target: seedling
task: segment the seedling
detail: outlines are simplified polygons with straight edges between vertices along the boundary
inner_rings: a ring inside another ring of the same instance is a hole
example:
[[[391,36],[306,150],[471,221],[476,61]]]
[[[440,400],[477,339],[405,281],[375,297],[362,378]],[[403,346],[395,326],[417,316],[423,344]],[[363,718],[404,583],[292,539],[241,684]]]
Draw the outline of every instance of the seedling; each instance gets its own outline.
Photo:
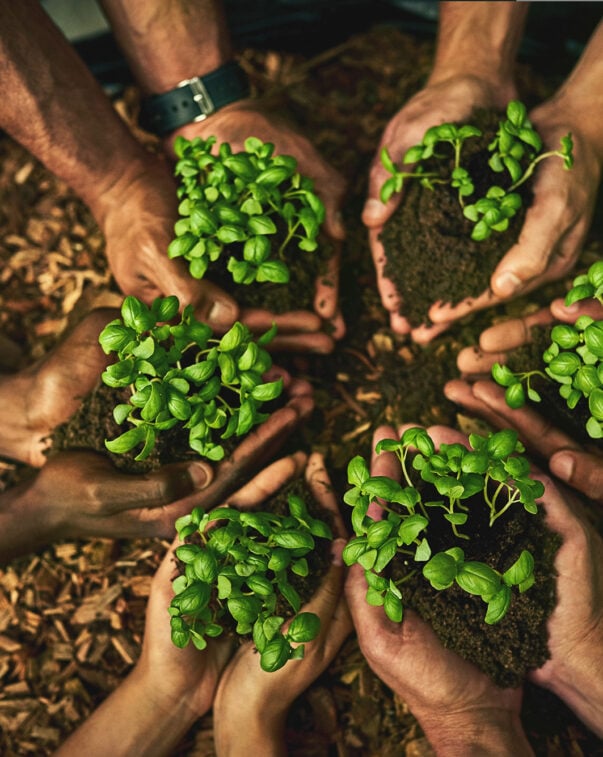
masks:
[[[106,354],[117,353],[117,361],[107,367],[101,378],[109,387],[130,389],[129,400],[114,407],[113,415],[117,425],[127,423],[133,426],[116,438],[105,442],[108,451],[121,454],[142,446],[135,459],[144,460],[153,451],[159,434],[178,425],[188,430],[189,447],[203,457],[216,461],[224,457],[225,451],[220,441],[245,434],[269,417],[260,411],[263,403],[276,399],[283,390],[282,378],[265,383],[263,376],[272,364],[270,354],[263,348],[277,332],[274,327],[255,341],[247,327],[237,322],[220,338],[215,338],[210,327],[195,318],[192,306],[186,306],[177,322],[172,323],[178,314],[179,302],[175,296],[156,299],[150,308],[133,296],[126,296],[121,307],[121,317],[110,322],[100,334],[99,341]]]
[[[274,145],[252,137],[245,140],[245,152],[233,153],[229,143],[220,144],[217,154],[210,152],[216,143],[215,136],[204,140],[198,137],[191,141],[179,136],[173,145],[178,159],[174,171],[181,181],[178,190],[180,219],[175,224],[176,237],[168,247],[169,258],[181,257],[188,261],[190,274],[197,279],[203,278],[210,267],[223,256],[227,257],[226,267],[236,284],[250,284],[257,282],[287,283],[290,276],[285,253],[301,250],[310,253],[318,248],[317,238],[325,216],[324,204],[313,191],[313,181],[297,172],[297,159],[288,155],[273,155]]]
[[[586,432],[593,439],[603,439],[603,321],[585,315],[578,318],[574,325],[564,324],[555,325],[551,331],[551,343],[543,353],[544,370],[531,370],[523,372],[514,372],[504,364],[496,363],[492,369],[492,376],[497,383],[505,388],[505,399],[510,408],[520,408],[525,404],[526,398],[534,402],[541,402],[541,397],[531,384],[535,376],[556,382],[559,386],[559,393],[572,411],[583,398],[588,403],[589,415],[585,425]],[[572,288],[566,296],[566,306],[591,297],[603,302],[603,261],[597,261],[589,268],[588,272],[574,279]]]
[[[465,199],[474,195],[476,182],[462,162],[462,149],[467,140],[483,135],[479,128],[469,124],[460,126],[448,123],[429,128],[420,143],[410,148],[403,157],[403,164],[415,164],[411,171],[398,170],[385,146],[381,152],[382,165],[393,175],[382,184],[380,197],[385,204],[395,192],[401,191],[405,181],[416,178],[424,187],[433,190],[437,184],[449,185],[457,190],[459,205],[465,217],[475,223],[470,236],[476,241],[486,240],[493,231],[504,232],[522,205],[521,195],[515,191],[531,177],[537,165],[546,158],[557,157],[563,159],[566,170],[573,166],[573,144],[570,132],[560,140],[560,149],[542,152],[542,141],[529,120],[525,106],[520,101],[510,101],[507,107],[505,120],[500,122],[496,137],[487,147],[491,155],[487,163],[493,176],[484,196],[467,205]],[[450,162],[450,148],[438,152],[439,147],[447,144],[451,146],[453,153],[452,167],[448,175],[441,169]],[[496,174],[506,175],[506,188],[494,183]]]
[[[333,540],[328,524],[311,516],[303,499],[291,493],[288,498],[289,515],[281,515],[268,512],[248,512],[222,507],[205,514],[199,507],[175,522],[180,539],[189,541],[176,549],[176,556],[184,565],[184,572],[173,581],[174,595],[170,607],[172,643],[181,648],[192,642],[197,649],[205,649],[208,639],[222,635],[226,629],[236,627],[236,634],[245,636],[250,634],[259,653],[261,669],[271,672],[283,667],[288,660],[304,658],[304,644],[316,638],[320,630],[320,620],[314,613],[300,612],[301,598],[291,581],[293,575],[305,577],[309,574],[308,556],[316,547],[316,539]],[[287,629],[283,631],[284,615],[278,613],[279,597],[291,608],[293,616]],[[199,543],[192,541],[194,535]]]
[[[513,586],[523,593],[534,584],[534,558],[528,550],[522,550],[513,563],[500,569],[466,557],[464,553],[476,549],[465,530],[473,507],[486,507],[490,527],[514,507],[521,506],[531,515],[538,512],[536,500],[545,492],[542,484],[530,478],[528,461],[519,454],[525,450],[513,430],[505,430],[485,436],[470,434],[468,449],[461,444],[442,444],[437,452],[432,439],[424,429],[415,427],[405,431],[400,440],[384,439],[374,448],[377,453],[387,451],[395,454],[400,464],[402,484],[386,476],[371,476],[365,459],[357,455],[348,464],[348,481],[354,487],[346,492],[343,500],[352,507],[351,523],[356,536],[344,548],[343,559],[347,565],[360,564],[364,569],[368,587],[366,599],[370,605],[383,606],[387,616],[394,622],[401,622],[403,615],[403,584],[421,569],[422,576],[437,590],[445,590],[455,583],[469,594],[479,596],[488,605],[484,620],[488,624],[498,623],[505,615],[511,603]],[[441,511],[450,528],[450,547],[433,553],[431,541],[437,511]],[[401,579],[394,582],[386,570],[396,555],[418,564]],[[376,503],[384,512],[384,518],[376,519],[367,514],[370,503]],[[437,499],[427,499],[425,491],[434,493]],[[419,478],[429,486],[420,485]]]

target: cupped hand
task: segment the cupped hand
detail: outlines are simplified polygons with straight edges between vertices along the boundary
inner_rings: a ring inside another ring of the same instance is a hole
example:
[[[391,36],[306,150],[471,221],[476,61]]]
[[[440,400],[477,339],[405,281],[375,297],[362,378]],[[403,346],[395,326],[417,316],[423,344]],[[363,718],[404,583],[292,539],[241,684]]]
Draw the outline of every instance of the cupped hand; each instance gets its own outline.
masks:
[[[581,511],[581,506],[567,491],[556,486],[551,480],[543,479],[547,496],[543,499],[547,525],[562,536],[563,541],[555,560],[557,575],[557,604],[548,622],[550,659],[539,670],[532,673],[531,677],[534,682],[555,692],[595,734],[603,737],[603,664],[601,652],[603,648],[603,540]]]
[[[562,160],[556,157],[547,158],[540,163],[534,175],[533,201],[527,212],[517,243],[512,246],[493,272],[490,281],[490,289],[477,297],[454,306],[439,303],[430,309],[429,316],[436,328],[445,327],[471,313],[509,300],[536,289],[549,282],[560,279],[573,269],[590,226],[601,176],[602,157],[599,150],[583,133],[579,121],[553,100],[530,112],[530,119],[543,139],[544,150],[559,150],[560,138],[571,132],[574,145],[574,165],[570,170],[566,169]]]
[[[341,555],[344,544],[345,530],[321,454],[313,453],[305,466],[305,476],[311,490],[318,502],[333,515],[336,536],[332,550],[332,564],[313,598],[303,606],[302,612],[313,612],[319,616],[321,623],[319,637],[305,645],[304,659],[288,662],[283,668],[269,674],[260,668],[258,656],[251,642],[241,646],[225,670],[220,680],[214,703],[214,735],[217,753],[221,755],[243,755],[251,752],[259,754],[281,754],[284,723],[288,709],[294,701],[330,663],[352,628],[343,593],[343,567]],[[277,479],[273,475],[265,478],[265,495],[276,488]],[[247,505],[253,498],[249,495],[228,500],[230,504]]]
[[[178,218],[176,185],[167,162],[149,154],[147,162],[126,181],[118,181],[92,208],[106,241],[106,253],[111,272],[124,295],[134,295],[149,305],[158,296],[177,295],[182,307],[193,303],[198,318],[207,323],[216,331],[225,331],[239,316],[238,306],[234,299],[208,280],[199,281],[191,277],[184,262],[167,258],[167,246],[175,238],[174,225]]]
[[[324,229],[334,248],[334,253],[328,264],[328,270],[317,279],[314,296],[314,311],[298,311],[277,315],[261,309],[246,309],[241,314],[242,320],[254,330],[266,330],[274,320],[280,330],[274,344],[274,349],[323,352],[332,351],[335,340],[343,336],[345,328],[338,305],[339,260],[341,243],[345,235],[340,213],[346,188],[343,177],[321,157],[309,140],[273,114],[263,111],[257,101],[243,100],[223,108],[204,121],[186,125],[170,136],[164,145],[168,154],[173,155],[173,142],[176,134],[187,138],[216,136],[218,143],[228,142],[234,151],[244,151],[244,142],[250,135],[274,144],[277,153],[291,155],[297,159],[299,171],[314,180],[316,192],[325,204],[326,215]],[[324,320],[331,326],[331,335],[321,332]]]
[[[447,383],[444,389],[447,398],[472,413],[482,418],[496,428],[514,428],[530,453],[546,462],[551,473],[575,489],[594,501],[603,502],[603,455],[594,451],[585,450],[581,445],[561,430],[555,427],[546,416],[541,415],[530,406],[512,410],[505,401],[505,390],[491,381],[478,381],[472,384],[462,380],[454,380]]]
[[[450,324],[435,324],[430,328],[422,326],[413,329],[403,314],[403,304],[393,283],[383,275],[386,259],[385,252],[379,238],[384,225],[402,201],[403,193],[394,195],[386,205],[380,201],[380,190],[389,174],[382,165],[380,157],[382,148],[386,146],[395,164],[401,165],[404,155],[409,148],[421,142],[427,128],[447,122],[459,122],[467,120],[476,107],[505,107],[508,100],[514,96],[514,87],[498,87],[487,81],[474,76],[456,76],[448,77],[441,75],[410,99],[406,105],[392,118],[384,131],[369,171],[369,190],[361,219],[369,230],[369,241],[376,273],[378,286],[384,308],[389,311],[392,331],[403,334],[409,333],[416,342],[428,342]]]
[[[438,754],[467,754],[468,744],[479,741],[480,733],[495,732],[504,741],[510,733],[516,742],[517,754],[522,754],[525,744],[519,721],[521,689],[501,689],[485,674],[451,650],[444,648],[429,625],[410,609],[405,609],[402,623],[394,623],[386,617],[382,607],[372,607],[365,600],[367,585],[362,567],[355,565],[350,569],[345,589],[360,647],[373,671],[399,696],[404,700],[421,725]],[[373,455],[370,475],[396,478],[401,470],[393,453]],[[449,429],[434,427],[427,430],[436,444],[464,441],[462,435]],[[381,427],[375,432],[373,448],[380,439],[399,438],[405,427],[396,431],[390,427]],[[381,509],[373,503],[372,517],[380,517]]]

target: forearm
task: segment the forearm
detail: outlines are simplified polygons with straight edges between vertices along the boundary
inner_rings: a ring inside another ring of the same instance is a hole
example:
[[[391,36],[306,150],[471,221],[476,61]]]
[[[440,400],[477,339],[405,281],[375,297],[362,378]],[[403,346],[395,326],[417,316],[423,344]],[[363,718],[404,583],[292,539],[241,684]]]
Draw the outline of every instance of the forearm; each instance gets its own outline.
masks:
[[[173,754],[174,749],[198,717],[186,704],[186,697],[165,702],[161,694],[161,687],[148,681],[137,666],[123,682],[64,743],[56,753],[57,757],[79,756],[84,754],[88,757],[156,757]]]
[[[281,718],[270,718],[259,712],[251,717],[242,712],[231,713],[232,717],[222,717],[220,711],[214,708],[214,740],[217,757],[247,757],[251,754],[266,757],[284,757],[287,753],[284,736],[286,715]],[[233,717],[236,717],[237,728],[232,727]]]
[[[521,39],[528,7],[528,3],[506,2],[440,2],[437,46],[432,74],[428,83],[436,84],[449,78],[460,76],[475,76],[505,90],[512,86],[516,53]]]
[[[439,757],[456,757],[461,754],[465,757],[477,757],[485,754],[491,757],[529,757],[533,755],[533,751],[525,735],[518,714],[502,711],[491,714],[480,712],[475,717],[459,718],[457,722],[446,722],[447,718],[434,719],[417,717],[428,740]]]
[[[102,0],[102,6],[111,23],[116,37],[140,86],[148,93],[161,93],[171,89],[184,79],[205,74],[219,67],[232,58],[231,44],[221,2],[217,0]]]
[[[52,541],[55,535],[51,524],[47,523],[43,508],[47,503],[36,500],[34,484],[28,483],[22,483],[0,494],[0,565],[3,565],[20,556],[34,551],[44,546]]]
[[[596,147],[600,159],[603,159],[603,137],[600,126],[603,115],[603,22],[601,22],[594,31],[583,54],[569,76],[552,99],[544,105],[547,112],[556,114],[559,120],[566,119],[573,119],[583,134],[587,136],[591,144]]]
[[[0,3],[0,68],[3,84],[3,96],[0,108],[0,126],[45,164],[49,170],[69,184],[93,209],[100,197],[114,187],[131,181],[132,175],[144,165],[147,154],[115,112],[111,104],[94,78],[61,33],[43,11],[38,0],[23,0],[17,3]]]

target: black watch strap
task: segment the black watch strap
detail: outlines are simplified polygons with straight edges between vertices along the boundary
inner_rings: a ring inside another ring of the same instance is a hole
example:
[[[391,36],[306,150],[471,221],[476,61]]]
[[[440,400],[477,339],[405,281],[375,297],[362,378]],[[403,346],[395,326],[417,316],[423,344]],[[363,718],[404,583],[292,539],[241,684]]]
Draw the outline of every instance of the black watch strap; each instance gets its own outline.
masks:
[[[176,88],[165,93],[151,96],[144,99],[141,105],[139,121],[141,127],[159,136],[163,136],[188,123],[200,121],[226,105],[249,96],[250,91],[249,82],[246,74],[237,62],[232,61],[203,76],[185,80],[179,83]]]

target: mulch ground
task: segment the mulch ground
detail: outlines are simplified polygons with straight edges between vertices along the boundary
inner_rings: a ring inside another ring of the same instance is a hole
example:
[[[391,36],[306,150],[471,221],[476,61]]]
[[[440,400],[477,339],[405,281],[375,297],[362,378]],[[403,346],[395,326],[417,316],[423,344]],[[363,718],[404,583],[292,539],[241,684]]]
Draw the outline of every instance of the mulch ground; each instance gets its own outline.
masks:
[[[384,421],[471,423],[441,398],[441,386],[456,373],[454,357],[458,348],[474,342],[481,329],[503,316],[535,308],[565,290],[563,281],[530,298],[466,321],[425,349],[391,335],[376,293],[366,234],[358,218],[366,191],[366,171],[386,121],[423,82],[432,60],[432,43],[411,38],[392,28],[380,26],[314,58],[269,51],[243,51],[242,62],[257,88],[272,104],[286,109],[325,155],[348,179],[351,191],[344,211],[349,235],[344,252],[342,303],[350,334],[330,358],[298,357],[290,366],[313,380],[318,413],[294,442],[323,450],[338,485],[351,454],[368,454],[372,428]],[[150,581],[168,544],[159,540],[127,541],[95,539],[62,543],[15,561],[0,573],[0,750],[4,755],[48,755],[128,673],[139,654]],[[53,177],[22,148],[6,137],[0,139],[0,331],[22,348],[12,361],[16,368],[40,357],[55,345],[68,326],[94,305],[121,302],[103,257],[103,239],[87,209],[62,182]],[[348,757],[433,754],[407,707],[372,674],[351,637],[326,672],[299,701],[291,715],[288,734],[292,754]],[[525,709],[525,726],[538,755],[603,755],[601,745],[550,695],[528,688]],[[211,715],[203,718],[187,736],[177,755],[213,755]],[[531,98],[540,100],[549,92],[551,84],[522,67],[519,75]],[[115,106],[129,122],[135,115],[138,93],[129,90]],[[0,489],[9,485],[15,466],[0,461]],[[601,246],[593,240],[585,249],[583,264],[601,254]],[[1,408],[3,422],[9,422],[9,408]]]

